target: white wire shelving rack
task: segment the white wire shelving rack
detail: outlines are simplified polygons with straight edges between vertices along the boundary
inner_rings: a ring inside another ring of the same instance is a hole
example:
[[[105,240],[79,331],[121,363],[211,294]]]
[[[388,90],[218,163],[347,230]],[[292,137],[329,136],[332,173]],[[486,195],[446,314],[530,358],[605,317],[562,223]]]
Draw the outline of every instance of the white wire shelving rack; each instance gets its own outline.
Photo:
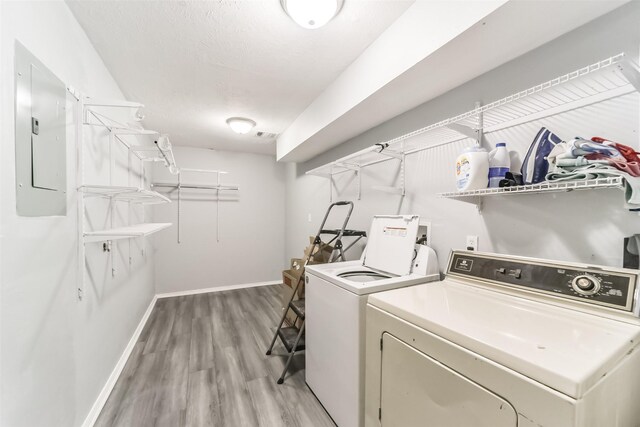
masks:
[[[114,254],[117,248],[110,243],[115,240],[129,239],[129,264],[132,264],[131,249],[131,239],[148,236],[173,225],[169,223],[149,223],[144,221],[145,212],[142,207],[142,222],[125,226],[115,226],[115,219],[118,202],[125,203],[128,210],[128,218],[132,217],[134,206],[172,202],[169,198],[151,189],[146,181],[145,162],[163,162],[173,174],[177,169],[170,142],[167,136],[155,131],[145,129],[137,122],[144,117],[139,113],[144,104],[119,100],[104,100],[85,97],[70,89],[78,101],[76,123],[78,171],[78,241],[79,275],[78,298],[82,300],[86,271],[86,244],[103,242],[103,250],[109,253],[112,276],[116,274]],[[108,133],[108,184],[85,183],[85,172],[84,145],[89,142],[84,127],[104,128]],[[109,218],[109,227],[99,230],[87,229],[87,200],[96,198],[108,199]],[[118,143],[127,150],[127,185],[115,184],[114,173],[116,163],[114,147]],[[133,112],[137,121],[126,124],[112,118],[104,111],[111,112],[115,109]],[[132,183],[133,162],[137,159],[140,163],[139,171],[135,171],[135,183]],[[138,137],[131,143],[133,136]]]
[[[125,124],[111,118],[101,112],[96,111],[96,107],[126,108],[139,110],[144,105],[138,103],[123,101],[122,102],[109,100],[94,100],[87,98],[84,104],[83,121],[84,125],[106,128],[110,133],[110,144],[115,140],[124,146],[141,161],[158,162],[163,162],[175,175],[177,167],[170,142],[168,136],[153,130],[149,130],[145,129],[137,123],[131,123]],[[132,135],[153,137],[153,144],[139,145],[132,145],[123,137]]]
[[[452,198],[469,201],[474,198],[478,197],[502,195],[532,194],[562,192],[578,190],[585,190],[614,188],[624,190],[625,186],[624,178],[620,177],[608,177],[602,178],[582,180],[560,181],[548,181],[536,184],[499,188],[490,188],[459,192],[450,192],[440,193],[439,196],[447,198]]]
[[[144,223],[131,226],[119,227],[107,230],[89,231],[84,231],[84,242],[103,242],[106,240],[110,241],[122,239],[128,239],[138,237],[145,237],[164,229],[170,227],[173,223]]]
[[[384,187],[379,189],[405,195],[404,172],[404,159],[408,155],[471,138],[480,146],[484,134],[504,129],[590,105],[635,92],[640,91],[640,69],[622,53],[621,53],[485,105],[476,104],[474,109],[413,131],[390,140],[377,143],[372,146],[306,172],[306,174],[329,178],[331,192],[334,175],[352,172],[360,175],[360,169],[394,159],[400,160],[401,174],[401,187]],[[358,199],[361,193],[361,180],[358,176]],[[523,190],[519,193],[533,193],[538,191]],[[449,193],[443,193],[448,197],[454,197]],[[463,197],[458,192],[455,197]],[[509,190],[510,194],[518,190]]]
[[[162,162],[173,172],[177,169],[170,142],[167,136],[155,131],[145,129],[137,123],[125,124],[108,116],[101,111],[97,111],[96,108],[108,108],[131,109],[136,110],[136,116],[140,119],[144,117],[138,111],[145,106],[139,103],[125,101],[93,99],[84,97],[81,103],[82,113],[82,124],[88,126],[97,126],[107,129],[109,133],[109,185],[84,184],[84,160],[82,156],[82,151],[83,140],[78,145],[80,162],[81,167],[79,192],[85,197],[103,197],[115,201],[146,204],[151,203],[171,203],[170,199],[145,187],[145,179],[144,162]],[[129,180],[131,173],[131,155],[135,156],[141,163],[141,169],[139,175],[139,183],[138,187],[113,185],[113,171],[114,165],[113,146],[116,142],[122,144],[129,152],[127,169]],[[102,237],[102,241],[122,239],[121,227],[114,227],[98,232],[89,232],[84,229],[84,221],[81,221],[82,235],[85,243],[101,241],[95,238],[87,239],[86,236]],[[133,145],[123,137],[127,135],[155,137],[153,143],[146,145]],[[148,227],[149,223],[142,223],[144,229],[158,231],[167,227],[156,228]],[[85,207],[83,203],[81,207],[83,219]],[[135,232],[130,237],[139,237]],[[142,237],[152,233],[143,233]],[[109,206],[114,210],[114,203]],[[83,135],[82,128],[79,134]]]
[[[151,184],[151,188],[166,188],[170,191],[177,191],[177,243],[182,243],[181,229],[182,219],[182,196],[183,190],[212,190],[216,192],[216,217],[215,221],[216,233],[216,242],[220,241],[219,225],[220,223],[220,191],[239,191],[239,186],[235,185],[223,185],[221,182],[221,177],[229,172],[219,170],[188,168],[180,168],[177,177],[177,183],[161,182],[156,182]],[[211,175],[215,175],[215,184],[190,183],[183,182],[183,174],[190,173]]]
[[[139,187],[119,186],[89,185],[83,185],[78,188],[79,191],[83,193],[85,197],[98,197],[107,198],[116,201],[125,201],[133,203],[147,204],[170,203],[170,199],[155,191]]]

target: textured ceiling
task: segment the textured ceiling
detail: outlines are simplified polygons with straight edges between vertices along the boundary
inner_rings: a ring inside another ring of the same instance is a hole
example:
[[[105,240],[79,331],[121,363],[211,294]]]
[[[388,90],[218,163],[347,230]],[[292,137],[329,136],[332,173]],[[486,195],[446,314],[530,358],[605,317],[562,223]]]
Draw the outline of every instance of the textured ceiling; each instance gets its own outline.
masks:
[[[279,134],[372,42],[401,14],[411,5],[414,1],[376,0],[346,0],[341,13],[325,27],[315,30],[304,30],[293,23],[282,11],[279,0],[208,1],[68,1],[69,6],[128,99],[146,104],[144,126],[169,134],[174,144],[218,149],[275,154],[275,139],[264,139],[249,135],[239,136],[232,133],[225,123],[226,118],[234,116],[249,117],[257,122],[256,130]]]

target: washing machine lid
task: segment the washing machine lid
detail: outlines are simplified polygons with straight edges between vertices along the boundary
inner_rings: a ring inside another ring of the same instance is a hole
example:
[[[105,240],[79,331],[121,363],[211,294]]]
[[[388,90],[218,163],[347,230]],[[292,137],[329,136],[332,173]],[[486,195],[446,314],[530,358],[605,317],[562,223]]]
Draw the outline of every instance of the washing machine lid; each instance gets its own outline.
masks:
[[[378,215],[373,218],[363,262],[364,266],[394,275],[401,276],[410,274],[419,223],[419,215]]]
[[[603,317],[456,282],[448,279],[441,282],[404,288],[371,295],[368,303],[419,327],[575,399],[579,399],[604,376],[618,365],[636,346],[640,337],[640,326]]]

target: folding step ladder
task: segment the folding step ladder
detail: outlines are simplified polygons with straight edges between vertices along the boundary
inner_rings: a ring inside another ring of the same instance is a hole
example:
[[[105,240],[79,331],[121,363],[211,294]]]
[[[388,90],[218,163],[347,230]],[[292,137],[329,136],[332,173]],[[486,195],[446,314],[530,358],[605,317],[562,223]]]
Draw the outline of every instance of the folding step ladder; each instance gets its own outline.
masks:
[[[289,355],[281,376],[276,383],[282,384],[287,371],[296,352],[304,350],[305,346],[304,338],[305,316],[305,307],[304,298],[294,300],[299,288],[304,282],[305,278],[304,269],[314,255],[321,252],[323,246],[336,242],[327,262],[333,262],[338,259],[345,260],[344,253],[363,237],[366,237],[366,231],[346,230],[353,208],[353,201],[340,201],[331,204],[325,215],[318,232],[315,237],[310,251],[306,254],[300,276],[297,281],[286,309],[284,310],[277,328],[266,354],[271,355],[273,347],[279,336]],[[350,206],[341,229],[325,229],[325,224],[332,209],[337,206]],[[295,314],[295,319],[290,326],[283,327],[289,309]],[[343,246],[342,237],[354,237],[357,238],[346,247]],[[329,242],[323,243],[321,238],[323,234],[335,235]],[[300,320],[300,326],[296,325]]]

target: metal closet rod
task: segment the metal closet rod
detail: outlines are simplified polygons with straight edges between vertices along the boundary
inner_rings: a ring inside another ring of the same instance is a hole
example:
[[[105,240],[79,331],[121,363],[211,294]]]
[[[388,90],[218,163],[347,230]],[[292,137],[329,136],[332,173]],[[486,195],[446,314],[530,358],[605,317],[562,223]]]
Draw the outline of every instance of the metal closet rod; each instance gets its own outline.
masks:
[[[182,188],[185,189],[209,189],[224,190],[239,191],[239,187],[231,185],[211,185],[189,184],[162,183],[153,183],[152,187]]]
[[[189,172],[208,173],[212,173],[225,174],[229,173],[227,171],[211,170],[207,169],[187,168],[180,168],[181,173],[182,172]]]

